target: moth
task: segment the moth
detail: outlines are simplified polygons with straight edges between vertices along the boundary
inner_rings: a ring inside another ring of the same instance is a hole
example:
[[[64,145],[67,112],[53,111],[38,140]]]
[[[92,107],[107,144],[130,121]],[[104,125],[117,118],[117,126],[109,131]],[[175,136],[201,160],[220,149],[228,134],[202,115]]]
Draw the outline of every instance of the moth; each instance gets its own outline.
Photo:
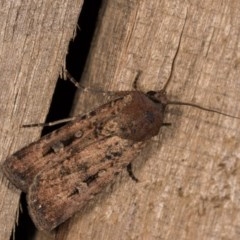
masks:
[[[150,91],[146,93],[137,90],[118,92],[115,99],[86,114],[77,117],[71,122],[25,147],[7,158],[2,167],[5,174],[12,183],[18,188],[27,193],[27,199],[29,212],[32,219],[38,229],[49,232],[68,219],[75,213],[80,210],[83,206],[113,180],[115,176],[130,164],[136,157],[149,139],[158,134],[161,127],[169,124],[164,122],[164,115],[167,105],[174,104],[193,106],[203,110],[215,112],[230,117],[239,118],[190,103],[172,101],[167,98],[166,89],[172,77],[172,70],[168,80],[162,90],[158,91]],[[172,65],[172,69],[174,69],[175,60],[180,46],[180,41]]]
[[[164,123],[164,113],[167,105],[172,104],[178,104],[178,102],[172,102],[167,99],[165,88],[158,92],[151,91],[144,93],[137,91],[119,92],[119,96],[114,100],[101,106],[87,114],[78,117],[72,122],[32,143],[28,146],[18,151],[7,159],[2,166],[5,174],[12,183],[18,188],[27,193],[27,197],[29,212],[34,223],[41,230],[50,231],[69,218],[105,187],[123,169],[135,158],[144,146],[147,140],[158,134],[160,128],[169,123]],[[213,111],[205,108],[200,107],[202,110]],[[189,103],[181,103],[183,105],[192,105]]]

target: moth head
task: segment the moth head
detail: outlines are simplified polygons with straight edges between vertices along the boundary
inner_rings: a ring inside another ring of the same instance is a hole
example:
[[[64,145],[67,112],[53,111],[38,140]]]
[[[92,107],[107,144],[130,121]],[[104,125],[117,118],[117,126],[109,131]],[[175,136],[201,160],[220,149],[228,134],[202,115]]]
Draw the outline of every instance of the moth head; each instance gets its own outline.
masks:
[[[156,103],[160,103],[165,106],[168,104],[167,94],[165,90],[162,90],[158,91],[148,91],[146,94],[152,101]]]

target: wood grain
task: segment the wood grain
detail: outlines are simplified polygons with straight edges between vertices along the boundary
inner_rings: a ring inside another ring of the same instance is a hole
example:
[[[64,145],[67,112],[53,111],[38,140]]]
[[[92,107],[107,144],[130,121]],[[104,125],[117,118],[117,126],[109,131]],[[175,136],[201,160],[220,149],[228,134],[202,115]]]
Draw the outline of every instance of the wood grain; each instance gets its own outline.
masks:
[[[239,131],[240,121],[188,107],[176,106],[169,106],[165,121],[173,123],[171,127],[161,129],[158,137],[154,139],[134,163],[135,175],[141,180],[137,184],[130,179],[126,172],[116,178],[116,181],[86,207],[83,211],[59,228],[55,240],[88,239],[239,239],[239,220],[240,216],[239,203],[240,182],[239,167]],[[240,4],[238,0],[222,1],[193,1],[175,0],[171,1],[138,0],[112,0],[103,2],[91,50],[82,80],[82,84],[98,89],[118,91],[131,89],[137,70],[143,70],[139,85],[144,91],[161,89],[170,74],[172,61],[176,50],[186,14],[187,18],[173,79],[168,88],[168,92],[171,99],[193,102],[234,115],[240,116],[239,100],[240,72],[238,43],[239,39],[239,18]],[[1,93],[0,97],[1,137],[1,161],[10,154],[38,137],[41,130],[35,129],[20,129],[21,123],[43,122],[47,111],[57,76],[63,63],[69,40],[75,27],[77,17],[80,11],[82,1],[42,1],[35,3],[22,3],[5,1],[2,5],[1,38]],[[10,185],[1,174],[1,206],[0,217],[1,239],[9,239],[15,219],[15,215],[18,205],[19,192]],[[73,114],[78,114],[94,108],[108,99],[96,93],[80,94]],[[35,238],[44,239],[41,234]],[[46,234],[46,239],[54,239]]]
[[[240,216],[239,201],[240,180],[239,169],[239,129],[240,121],[188,107],[178,106],[169,106],[165,121],[173,123],[171,127],[161,129],[159,135],[133,164],[136,176],[140,179],[140,183],[133,182],[125,172],[87,207],[59,229],[55,239],[59,240],[82,239],[197,239],[239,239],[239,220]],[[187,20],[179,53],[177,58],[173,81],[169,84],[168,92],[171,99],[193,102],[240,117],[239,103],[239,51],[237,47],[239,40],[239,17],[240,3],[236,1],[223,2],[206,0],[200,1],[161,1],[147,0],[137,1],[113,0],[103,2],[95,35],[89,57],[82,80],[85,85],[98,89],[118,91],[131,89],[134,78],[138,69],[143,71],[140,81],[140,87],[146,91],[161,89],[170,74],[172,61],[176,50],[186,14]],[[101,95],[80,93],[75,113],[83,112],[101,104]]]
[[[69,42],[74,36],[77,21],[81,8],[82,0],[68,1],[56,1],[43,0],[39,1],[1,1],[0,40],[1,45],[0,76],[0,109],[1,127],[0,136],[1,148],[0,153],[2,162],[9,155],[20,148],[38,138],[41,132],[41,128],[22,129],[21,125],[25,123],[40,122],[44,122],[49,106],[58,76],[64,65],[65,58]],[[4,240],[10,239],[11,233],[17,221],[18,204],[20,191],[16,190],[0,172],[0,192],[1,196],[0,205],[0,227],[1,231],[0,238]]]

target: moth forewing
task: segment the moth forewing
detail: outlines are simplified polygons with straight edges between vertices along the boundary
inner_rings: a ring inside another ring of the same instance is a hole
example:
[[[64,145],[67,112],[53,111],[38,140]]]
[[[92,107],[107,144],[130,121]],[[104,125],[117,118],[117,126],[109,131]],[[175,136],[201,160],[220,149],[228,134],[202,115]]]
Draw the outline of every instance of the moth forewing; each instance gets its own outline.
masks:
[[[52,166],[36,176],[33,183],[30,187],[28,195],[29,212],[36,226],[40,229],[46,231],[50,231],[60,224],[65,221],[82,208],[86,204],[110,182],[114,179],[115,176],[130,163],[128,162],[137,156],[144,143],[135,143],[131,140],[123,139],[114,135],[113,137],[107,137],[88,146],[81,151],[76,152],[71,156]]]
[[[95,138],[95,133],[100,125],[110,118],[106,113],[110,110],[112,103],[116,104],[117,109],[113,110],[111,117],[113,116],[114,110],[117,115],[117,111],[122,107],[122,97],[117,97],[114,101],[110,102],[87,114],[77,117],[75,121],[71,122],[59,129],[47,135],[18,151],[6,159],[2,167],[5,174],[18,189],[19,187],[22,191],[27,192],[30,185],[32,184],[33,180],[37,174],[49,165],[53,164],[61,160],[63,156],[67,157],[68,151],[67,151],[72,145],[80,144],[82,147],[86,144],[90,144]]]

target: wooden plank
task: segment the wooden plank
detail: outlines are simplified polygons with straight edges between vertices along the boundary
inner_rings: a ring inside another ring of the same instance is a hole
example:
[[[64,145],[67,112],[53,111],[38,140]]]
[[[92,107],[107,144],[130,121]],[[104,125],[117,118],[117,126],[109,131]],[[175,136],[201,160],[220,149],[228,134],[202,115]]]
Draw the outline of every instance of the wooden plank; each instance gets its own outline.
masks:
[[[212,113],[204,112],[194,108],[169,105],[165,121],[173,123],[171,127],[161,129],[159,135],[149,143],[149,147],[133,162],[135,175],[141,180],[137,184],[129,178],[125,171],[106,189],[81,212],[60,228],[55,239],[99,239],[218,239],[222,238],[239,239],[239,220],[240,216],[239,201],[239,129],[240,121]],[[183,25],[187,13],[187,19],[172,81],[167,88],[170,99],[192,102],[240,117],[239,98],[239,49],[237,48],[239,40],[239,18],[240,2],[235,0],[221,2],[208,0],[198,1],[185,1],[181,0],[167,1],[144,0],[140,1],[113,0],[103,2],[96,31],[91,50],[82,80],[85,85],[93,88],[118,91],[132,89],[132,84],[137,71],[143,70],[139,85],[146,91],[161,89],[170,74],[172,61],[177,48]],[[85,94],[81,93],[78,100],[80,105],[73,114],[78,114],[93,108],[101,103],[101,95],[94,93]]]
[[[64,65],[69,42],[74,36],[78,16],[81,10],[83,0],[65,1],[40,0],[42,1],[2,1],[1,6],[1,18],[0,23],[1,27],[0,40],[1,45],[0,76],[0,109],[1,127],[0,136],[1,148],[0,153],[2,162],[9,155],[20,148],[38,138],[41,132],[41,128],[22,129],[21,125],[25,123],[44,122],[50,104],[56,81]],[[16,190],[0,172],[0,192],[1,196],[0,205],[0,227],[1,231],[0,238],[4,240],[10,239],[11,233],[17,221],[18,204],[20,191]]]

